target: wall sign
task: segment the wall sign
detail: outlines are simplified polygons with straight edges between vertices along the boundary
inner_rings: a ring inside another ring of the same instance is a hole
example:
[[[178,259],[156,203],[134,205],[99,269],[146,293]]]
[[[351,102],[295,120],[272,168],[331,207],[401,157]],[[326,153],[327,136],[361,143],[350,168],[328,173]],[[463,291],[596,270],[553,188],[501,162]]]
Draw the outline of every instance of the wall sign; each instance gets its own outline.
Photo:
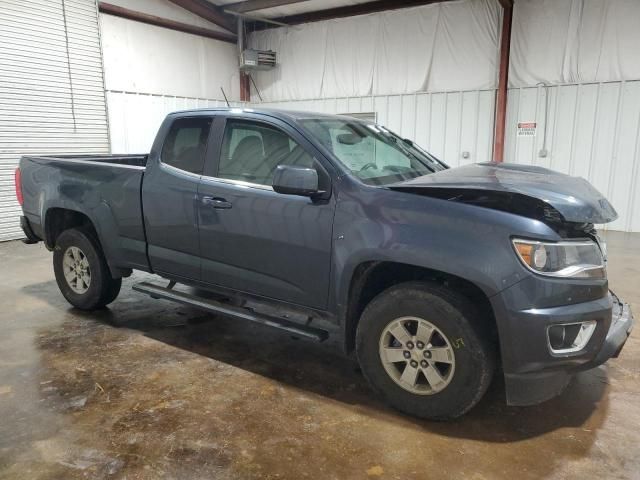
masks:
[[[518,122],[517,127],[517,137],[536,137],[537,122]]]

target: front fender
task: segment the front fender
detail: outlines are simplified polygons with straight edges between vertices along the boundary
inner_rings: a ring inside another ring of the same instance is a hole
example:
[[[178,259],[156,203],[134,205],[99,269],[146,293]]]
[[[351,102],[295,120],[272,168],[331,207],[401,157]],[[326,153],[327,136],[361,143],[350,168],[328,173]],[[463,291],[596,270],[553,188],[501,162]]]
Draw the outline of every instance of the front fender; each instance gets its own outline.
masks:
[[[344,318],[348,304],[350,287],[355,270],[365,262],[394,262],[434,270],[458,277],[473,283],[489,298],[530,275],[518,260],[511,244],[512,236],[558,240],[557,233],[540,221],[500,211],[381,188],[348,185],[340,191],[334,226],[334,266],[333,291],[330,300],[339,318]]]

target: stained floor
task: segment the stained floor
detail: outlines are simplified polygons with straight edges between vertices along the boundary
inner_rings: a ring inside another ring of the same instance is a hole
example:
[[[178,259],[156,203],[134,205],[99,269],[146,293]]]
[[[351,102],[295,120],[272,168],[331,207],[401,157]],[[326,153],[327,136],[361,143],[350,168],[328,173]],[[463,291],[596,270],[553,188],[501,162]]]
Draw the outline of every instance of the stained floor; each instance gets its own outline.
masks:
[[[148,276],[137,274],[126,280],[120,298],[107,310],[86,314],[70,308],[59,293],[52,274],[50,253],[42,247],[13,242],[0,245],[0,479],[318,479],[437,479],[640,478],[640,344],[637,328],[619,359],[578,376],[561,397],[532,408],[506,408],[503,398],[503,385],[497,380],[483,401],[466,417],[449,424],[426,422],[399,414],[378,401],[368,389],[353,359],[343,357],[336,345],[312,344],[268,328],[208,315],[190,308],[148,298],[131,290],[131,284]],[[609,234],[609,274],[611,287],[640,313],[640,235]]]

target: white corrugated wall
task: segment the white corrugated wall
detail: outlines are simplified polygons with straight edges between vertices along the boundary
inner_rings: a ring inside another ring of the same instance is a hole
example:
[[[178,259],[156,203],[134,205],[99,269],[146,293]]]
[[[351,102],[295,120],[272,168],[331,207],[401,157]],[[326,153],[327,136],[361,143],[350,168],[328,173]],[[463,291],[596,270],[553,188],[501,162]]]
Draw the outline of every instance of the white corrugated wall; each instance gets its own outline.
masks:
[[[98,20],[95,0],[2,0],[0,8],[0,241],[23,237],[18,220],[21,211],[15,199],[13,175],[20,157],[25,154],[88,153],[108,153],[109,147]]]
[[[236,46],[229,43],[134,21],[103,13],[99,15],[101,21],[106,91],[109,119],[112,153],[148,153],[158,129],[166,114],[173,111],[226,105],[222,92],[230,99],[232,105],[240,104],[232,100],[239,98],[239,75]],[[216,30],[220,28],[187,11],[167,2],[148,0],[115,0],[118,5],[150,14]]]
[[[417,93],[402,95],[390,95],[362,97],[329,98],[293,101],[254,103],[255,106],[345,114],[343,113],[376,112],[377,122],[405,137],[413,140],[450,165],[455,166],[491,160],[495,103],[495,90],[474,90],[472,91]]]
[[[302,110],[329,113],[354,113],[375,112],[377,121],[403,136],[413,140],[452,166],[478,162],[490,161],[492,152],[495,90],[476,90],[461,92],[420,93],[413,94],[366,97],[329,98],[283,102],[254,102],[248,105],[257,107]],[[107,95],[110,120],[111,146],[112,153],[145,153],[149,151],[158,128],[167,113],[178,110],[225,106],[224,100],[142,94],[129,92],[108,91]],[[242,102],[229,102],[233,106],[242,106]]]
[[[538,165],[587,179],[610,200],[619,214],[619,219],[607,225],[608,229],[638,232],[640,228],[640,135],[640,81],[623,81],[621,82],[591,83],[517,88],[509,89],[505,160],[518,163]],[[537,122],[536,137],[517,137],[517,122]],[[547,154],[542,157],[543,146]]]
[[[226,106],[225,100],[150,94],[116,91],[107,91],[107,101],[109,113],[111,144],[111,153],[149,153],[158,129],[167,114],[175,111],[199,108],[209,108]],[[240,106],[242,102],[229,102],[233,106]]]

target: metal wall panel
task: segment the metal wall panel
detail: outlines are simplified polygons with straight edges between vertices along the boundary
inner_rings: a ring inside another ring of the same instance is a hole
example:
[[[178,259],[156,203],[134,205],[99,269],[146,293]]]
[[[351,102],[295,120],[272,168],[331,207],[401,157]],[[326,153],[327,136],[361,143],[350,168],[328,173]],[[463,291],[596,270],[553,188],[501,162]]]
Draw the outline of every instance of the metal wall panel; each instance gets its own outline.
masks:
[[[31,154],[82,153],[108,153],[108,135],[98,20],[95,0],[2,0],[0,11],[0,241],[23,237],[18,221],[21,210],[15,199],[13,175],[21,155]]]
[[[258,107],[302,110],[329,113],[353,113],[376,112],[377,121],[403,136],[412,139],[452,166],[491,160],[495,90],[480,91],[429,93],[367,97],[351,97],[268,103],[253,102],[247,105]],[[167,113],[185,109],[226,106],[225,100],[155,95],[129,92],[107,91],[107,97],[111,138],[111,152],[116,153],[145,153],[149,151],[158,127]],[[231,106],[243,106],[242,102],[231,102]]]
[[[107,101],[109,116],[111,147],[112,153],[145,153],[149,152],[158,129],[167,114],[175,111],[200,108],[226,107],[226,102],[222,100],[160,95],[117,91],[107,91]],[[233,106],[242,106],[242,102],[229,102]]]
[[[405,137],[413,140],[451,166],[490,161],[492,154],[492,141],[494,120],[495,90],[477,90],[473,91],[417,93],[404,95],[391,95],[368,97],[327,98],[296,101],[252,103],[256,106],[330,113],[347,113],[376,112],[377,122]]]
[[[609,199],[619,213],[619,219],[607,225],[607,229],[640,232],[640,191],[638,187],[640,155],[640,81],[541,86],[509,90],[508,103],[506,148],[505,160],[523,164],[538,165],[587,179]],[[536,135],[532,137],[517,136],[517,122],[537,121]],[[541,155],[544,146],[547,152],[546,156]]]

